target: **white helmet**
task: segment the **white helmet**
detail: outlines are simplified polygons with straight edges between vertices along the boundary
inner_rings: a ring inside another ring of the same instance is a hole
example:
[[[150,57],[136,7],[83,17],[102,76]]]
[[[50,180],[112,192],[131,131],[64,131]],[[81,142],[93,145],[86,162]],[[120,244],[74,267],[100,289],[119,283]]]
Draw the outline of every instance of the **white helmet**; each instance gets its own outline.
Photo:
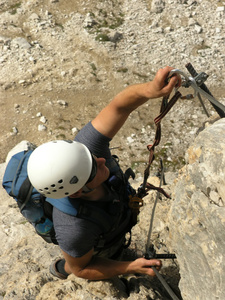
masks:
[[[71,195],[76,192],[88,182],[92,180],[96,174],[96,162],[91,153],[86,146],[78,142],[72,141],[57,140],[43,144],[35,149],[28,160],[28,167],[27,165],[28,176],[32,184],[37,190],[39,192],[47,197],[56,199],[65,197]]]

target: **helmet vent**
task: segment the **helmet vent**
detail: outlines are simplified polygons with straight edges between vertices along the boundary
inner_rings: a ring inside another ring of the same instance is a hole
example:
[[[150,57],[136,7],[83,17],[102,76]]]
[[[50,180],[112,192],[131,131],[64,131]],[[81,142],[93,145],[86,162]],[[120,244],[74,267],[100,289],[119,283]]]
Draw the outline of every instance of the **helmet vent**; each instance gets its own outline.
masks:
[[[79,181],[77,177],[78,176],[73,176],[70,181],[70,184],[75,184]]]

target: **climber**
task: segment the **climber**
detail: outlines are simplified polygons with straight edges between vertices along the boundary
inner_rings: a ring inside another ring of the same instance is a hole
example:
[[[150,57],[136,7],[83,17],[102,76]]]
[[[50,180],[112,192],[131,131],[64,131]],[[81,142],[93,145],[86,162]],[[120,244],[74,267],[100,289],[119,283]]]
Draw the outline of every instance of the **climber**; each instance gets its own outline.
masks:
[[[159,270],[161,266],[161,261],[156,259],[148,260],[142,257],[137,258],[131,261],[122,259],[125,240],[125,232],[130,225],[130,218],[129,209],[127,204],[126,183],[116,160],[112,158],[108,144],[125,122],[131,112],[151,99],[161,97],[169,94],[175,86],[180,86],[181,81],[179,75],[172,76],[166,85],[165,82],[172,67],[165,67],[158,71],[153,81],[129,86],[121,92],[90,122],[77,134],[74,141],[60,141],[50,142],[37,147],[31,155],[28,164],[28,175],[33,186],[41,193],[50,199],[49,201],[53,206],[53,220],[56,238],[64,258],[54,261],[50,267],[50,272],[59,278],[66,279],[72,273],[79,277],[91,280],[98,280],[107,279],[118,275],[138,273],[155,276],[151,266],[155,266]],[[110,220],[103,220],[104,215],[99,217],[99,223],[112,220],[114,230],[110,230],[103,243],[106,247],[101,248],[101,237],[104,229],[91,219],[92,210],[87,209],[95,206],[101,211],[105,211]],[[73,201],[89,205],[88,208],[84,205],[82,209],[90,212],[90,220],[70,214],[73,209]],[[65,201],[69,205],[68,213],[63,212],[57,204]]]

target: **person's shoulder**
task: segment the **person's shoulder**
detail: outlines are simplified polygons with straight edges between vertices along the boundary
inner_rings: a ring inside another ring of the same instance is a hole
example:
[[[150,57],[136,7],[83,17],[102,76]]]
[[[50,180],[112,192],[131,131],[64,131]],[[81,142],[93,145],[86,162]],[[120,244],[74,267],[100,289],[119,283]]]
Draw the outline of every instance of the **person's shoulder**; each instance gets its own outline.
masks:
[[[111,157],[111,153],[109,149],[109,144],[111,140],[111,139],[105,136],[101,133],[93,126],[91,122],[90,122],[84,126],[78,133],[75,138],[75,141],[82,143],[94,154],[98,157],[110,158]]]
[[[76,230],[76,231],[81,229],[85,231],[94,231],[99,227],[94,225],[96,224],[92,221],[87,219],[88,218],[83,218],[68,214],[62,211],[55,207],[53,207],[53,215],[52,213],[53,223],[55,228],[58,227],[70,228]]]

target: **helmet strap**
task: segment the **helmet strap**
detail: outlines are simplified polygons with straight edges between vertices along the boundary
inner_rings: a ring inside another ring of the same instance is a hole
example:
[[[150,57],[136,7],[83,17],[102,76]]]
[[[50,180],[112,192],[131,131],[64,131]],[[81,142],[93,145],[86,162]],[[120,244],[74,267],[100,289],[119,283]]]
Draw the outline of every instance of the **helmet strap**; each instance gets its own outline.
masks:
[[[88,188],[85,184],[82,188],[82,193],[86,194],[91,192],[95,189]]]

